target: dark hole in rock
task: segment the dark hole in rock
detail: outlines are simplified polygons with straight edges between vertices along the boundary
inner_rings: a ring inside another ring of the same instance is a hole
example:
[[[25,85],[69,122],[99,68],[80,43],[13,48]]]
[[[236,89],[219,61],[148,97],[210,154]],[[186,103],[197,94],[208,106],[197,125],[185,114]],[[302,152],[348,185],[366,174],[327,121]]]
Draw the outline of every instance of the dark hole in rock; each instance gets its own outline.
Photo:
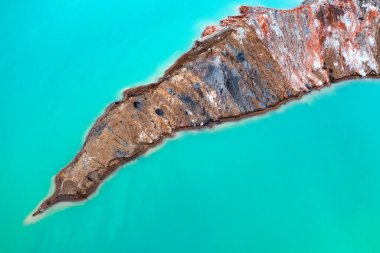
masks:
[[[94,180],[89,176],[85,177],[88,178],[86,179],[92,182]]]
[[[307,89],[311,89],[311,87],[307,82],[305,85]]]
[[[134,101],[133,104],[134,108],[138,109],[142,109],[143,108],[143,104],[142,103],[138,101]]]
[[[52,203],[49,201],[47,201],[46,204],[49,205]]]
[[[155,110],[156,114],[162,117],[163,115],[164,117],[164,111],[161,109],[159,108]]]
[[[241,63],[245,61],[245,57],[244,53],[240,52],[241,53],[238,53],[236,57],[239,62]]]
[[[173,94],[174,94],[174,90],[172,88],[168,88],[167,91],[168,93]]]

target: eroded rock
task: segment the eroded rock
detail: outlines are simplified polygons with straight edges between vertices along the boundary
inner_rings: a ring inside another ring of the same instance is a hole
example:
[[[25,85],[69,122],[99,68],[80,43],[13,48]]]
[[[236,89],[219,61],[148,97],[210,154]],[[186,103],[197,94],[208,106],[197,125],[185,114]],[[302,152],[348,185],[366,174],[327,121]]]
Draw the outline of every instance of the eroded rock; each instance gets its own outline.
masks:
[[[99,119],[89,133],[82,149],[70,164],[57,175],[55,180],[56,188],[54,194],[44,201],[34,215],[41,213],[57,202],[81,200],[89,196],[108,175],[124,164],[134,159],[178,131],[206,127],[229,120],[235,120],[265,112],[275,108],[291,99],[298,98],[314,89],[318,89],[344,79],[370,77],[378,77],[380,41],[379,24],[379,1],[359,0],[306,0],[303,5],[292,10],[277,10],[260,7],[252,7],[244,6],[240,8],[241,15],[229,17],[216,26],[206,28],[201,39],[171,67],[159,81],[155,83],[126,90],[122,100],[111,105]]]

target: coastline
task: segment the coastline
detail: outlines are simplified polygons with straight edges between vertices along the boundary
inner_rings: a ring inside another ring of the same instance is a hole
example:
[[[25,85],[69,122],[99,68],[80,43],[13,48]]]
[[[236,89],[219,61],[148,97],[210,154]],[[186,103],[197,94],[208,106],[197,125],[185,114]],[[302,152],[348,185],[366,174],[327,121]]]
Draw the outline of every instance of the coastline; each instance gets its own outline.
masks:
[[[314,16],[311,11],[299,11],[302,17],[294,15],[293,23],[286,22],[286,15],[277,10],[298,7],[304,0],[277,1],[227,0],[207,2],[197,0],[189,2],[134,2],[130,1],[104,2],[32,2],[21,5],[9,3],[3,11],[3,54],[0,58],[4,75],[0,87],[3,104],[2,153],[0,176],[2,210],[0,252],[63,252],[101,253],[107,252],[150,253],[238,253],[242,252],[345,253],[356,250],[365,253],[380,252],[379,228],[380,214],[380,155],[380,108],[377,104],[380,93],[380,79],[352,79],[316,89],[275,109],[258,115],[199,129],[179,131],[142,155],[115,170],[96,189],[93,194],[82,200],[59,202],[39,215],[31,216],[56,189],[55,177],[83,149],[77,164],[60,173],[58,189],[65,188],[59,194],[66,193],[66,182],[75,183],[79,194],[85,187],[86,177],[93,169],[98,172],[104,170],[91,161],[87,167],[81,166],[86,159],[93,157],[107,167],[106,154],[118,148],[130,151],[140,142],[124,131],[132,128],[135,120],[149,127],[151,119],[160,129],[160,119],[168,121],[172,125],[208,122],[206,117],[201,118],[203,106],[213,119],[221,114],[214,113],[207,95],[215,88],[204,85],[204,76],[199,76],[204,97],[200,98],[192,89],[195,79],[177,86],[171,77],[157,89],[130,99],[106,117],[108,123],[101,136],[93,134],[93,125],[111,103],[122,100],[125,90],[157,81],[170,66],[199,39],[206,26],[218,26],[221,19],[237,15],[240,4],[272,8],[266,19],[272,44],[270,52],[291,64],[288,57],[295,57],[298,69],[292,71],[280,63],[280,68],[268,69],[271,76],[293,73],[311,86],[320,83],[306,80],[309,72],[313,77],[313,60],[320,51],[322,68],[326,54],[325,47],[329,47],[326,69],[333,68],[335,77],[341,76],[343,68],[348,70],[343,54],[333,57],[336,51],[322,42],[321,34],[330,42],[328,33],[315,31],[313,27]],[[255,62],[267,62],[252,51],[263,52],[248,33],[248,42],[241,47],[228,38],[220,43],[243,51],[253,71],[257,70]],[[221,56],[222,63],[245,74],[244,65],[236,62],[236,52],[217,43],[213,56]],[[270,86],[244,77],[257,97],[262,100],[261,88],[280,88],[288,82],[299,85],[288,79]],[[296,37],[299,33],[303,41],[308,41],[302,32],[302,27],[311,31],[311,42],[322,45],[321,49],[307,51]],[[380,74],[380,51],[351,34],[350,42],[361,41],[378,60],[376,73]],[[281,43],[273,32],[272,21],[277,21],[286,41],[291,37],[293,43]],[[195,110],[180,104],[180,94],[190,96],[197,104]],[[215,100],[224,116],[232,104],[218,95]],[[108,126],[128,142],[129,147],[118,146],[109,131]],[[358,16],[364,18],[360,26],[372,27],[366,21],[365,9],[357,8]],[[142,127],[133,131],[137,138],[141,132],[152,137],[153,130]],[[339,42],[339,52],[343,52],[348,37],[334,36]],[[353,26],[367,38],[374,35],[364,30],[354,21]],[[144,108],[139,111],[132,106],[135,100],[143,102]],[[371,8],[380,9],[380,2],[364,1]],[[156,117],[155,106],[164,110],[166,117]],[[243,81],[239,81],[242,93],[250,96]],[[97,142],[104,153],[98,153],[90,146]],[[301,49],[302,58],[292,49],[292,44]],[[277,54],[276,47],[290,51]],[[226,49],[231,57],[226,58],[221,54]],[[90,133],[94,138],[83,146]],[[329,28],[320,21],[321,31]],[[250,22],[245,28],[256,31]],[[195,66],[206,69],[198,60]],[[173,88],[176,94],[169,94],[168,88]],[[368,64],[364,63],[364,70],[369,73]],[[123,121],[120,127],[115,126],[119,119]],[[210,61],[207,55],[199,60]],[[303,60],[310,56],[312,60],[308,63]],[[185,115],[187,109],[195,115]],[[349,1],[358,6],[358,0]],[[374,36],[377,46],[380,38]],[[262,74],[260,80],[269,80]],[[337,33],[333,25],[330,32]],[[341,15],[337,19],[343,25]],[[364,47],[353,47],[361,51]]]

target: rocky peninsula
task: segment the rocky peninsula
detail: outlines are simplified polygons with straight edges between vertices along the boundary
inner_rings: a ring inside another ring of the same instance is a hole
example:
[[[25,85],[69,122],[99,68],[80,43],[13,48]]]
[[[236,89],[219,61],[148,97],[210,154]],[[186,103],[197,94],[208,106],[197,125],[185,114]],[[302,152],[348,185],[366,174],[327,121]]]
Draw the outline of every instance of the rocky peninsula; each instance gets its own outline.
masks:
[[[293,99],[297,99],[315,89],[320,89],[332,83],[347,79],[370,77],[378,77],[380,59],[379,0],[309,0],[293,10],[278,10],[260,7],[240,6],[240,15],[227,17],[217,25],[207,27],[191,49],[177,60],[156,83],[125,90],[122,100],[111,104],[90,130],[82,148],[70,164],[61,170],[55,178],[55,192],[43,202],[33,215],[37,215],[59,202],[66,201],[80,201],[91,195],[107,176],[125,164],[141,155],[178,131],[211,127],[216,124],[252,116],[272,110]]]

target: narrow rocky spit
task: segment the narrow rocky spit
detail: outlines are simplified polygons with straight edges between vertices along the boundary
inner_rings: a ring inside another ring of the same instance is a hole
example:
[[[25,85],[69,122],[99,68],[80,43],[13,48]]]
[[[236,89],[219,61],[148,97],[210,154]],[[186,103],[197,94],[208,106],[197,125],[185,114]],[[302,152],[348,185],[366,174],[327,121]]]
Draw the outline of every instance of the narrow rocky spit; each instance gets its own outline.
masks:
[[[83,200],[90,196],[108,175],[126,163],[136,158],[165,139],[182,130],[211,127],[215,124],[252,116],[274,109],[282,104],[306,94],[315,89],[320,89],[340,80],[369,77],[378,77],[380,59],[379,0],[307,0],[300,7],[290,10],[278,10],[260,7],[240,6],[240,15],[229,17],[221,21],[219,25],[206,27],[201,38],[195,42],[192,48],[175,62],[158,82],[126,90],[122,100],[111,104],[91,129],[81,150],[73,160],[55,178],[55,192],[39,206],[33,216],[40,214],[58,202]]]

